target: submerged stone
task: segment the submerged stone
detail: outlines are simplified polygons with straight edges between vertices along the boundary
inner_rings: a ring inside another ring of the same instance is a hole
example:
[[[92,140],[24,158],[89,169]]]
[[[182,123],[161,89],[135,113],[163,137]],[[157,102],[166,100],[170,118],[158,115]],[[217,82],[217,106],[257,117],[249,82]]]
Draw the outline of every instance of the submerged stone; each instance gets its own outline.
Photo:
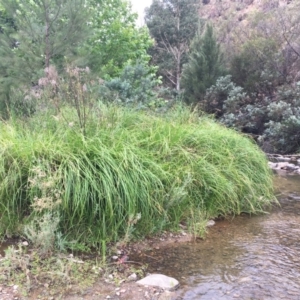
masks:
[[[179,286],[179,282],[174,278],[170,277],[160,274],[152,274],[136,282],[138,283],[138,284],[146,286],[153,286],[161,288],[165,290],[171,291],[177,289]]]

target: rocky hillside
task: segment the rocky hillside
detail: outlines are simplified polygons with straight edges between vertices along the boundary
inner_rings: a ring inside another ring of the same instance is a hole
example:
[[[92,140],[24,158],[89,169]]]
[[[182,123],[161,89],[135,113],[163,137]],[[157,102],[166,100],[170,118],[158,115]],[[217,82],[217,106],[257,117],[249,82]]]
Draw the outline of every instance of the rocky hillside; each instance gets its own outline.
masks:
[[[298,39],[300,31],[300,0],[200,0],[202,4],[199,14],[203,19],[210,20],[214,25],[215,30],[217,34],[218,40],[227,54],[227,57],[230,61],[230,56],[236,54],[242,45],[250,41],[259,37],[269,40],[274,40],[277,45],[282,45],[279,47],[285,47],[286,44],[292,41],[296,42],[294,50],[299,47]]]
[[[200,13],[203,18],[210,19],[219,22],[230,19],[232,21],[240,22],[247,21],[248,17],[256,12],[262,12],[267,13],[279,7],[282,7],[288,5],[294,6],[299,1],[295,0],[202,0],[202,8]]]

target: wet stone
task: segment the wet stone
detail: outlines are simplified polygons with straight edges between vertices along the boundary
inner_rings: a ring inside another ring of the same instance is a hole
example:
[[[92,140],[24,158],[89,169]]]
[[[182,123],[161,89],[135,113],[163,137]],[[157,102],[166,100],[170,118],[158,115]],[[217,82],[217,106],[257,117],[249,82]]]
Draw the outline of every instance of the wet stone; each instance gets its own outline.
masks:
[[[138,283],[138,284],[146,286],[153,286],[161,288],[168,291],[172,291],[178,288],[179,286],[179,282],[174,278],[170,277],[160,274],[152,274],[136,282]]]

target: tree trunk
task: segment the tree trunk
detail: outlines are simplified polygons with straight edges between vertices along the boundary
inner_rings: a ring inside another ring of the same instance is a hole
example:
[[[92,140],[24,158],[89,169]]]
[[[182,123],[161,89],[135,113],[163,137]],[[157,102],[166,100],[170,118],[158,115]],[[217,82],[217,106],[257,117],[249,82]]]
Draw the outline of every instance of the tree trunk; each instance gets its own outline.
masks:
[[[180,89],[180,85],[181,71],[181,53],[178,51],[179,52],[177,57],[176,68],[176,89],[179,93]]]
[[[50,33],[50,23],[48,7],[47,3],[46,2],[48,1],[45,0],[43,4],[44,4],[45,14],[46,29],[45,30],[45,68],[49,68],[50,62],[50,45],[49,41]]]
[[[180,75],[181,69],[181,55],[180,42],[177,42],[177,46],[176,69],[176,89],[178,93],[180,90],[180,79],[181,73]],[[179,34],[180,30],[180,14],[179,3],[177,6],[177,34]]]

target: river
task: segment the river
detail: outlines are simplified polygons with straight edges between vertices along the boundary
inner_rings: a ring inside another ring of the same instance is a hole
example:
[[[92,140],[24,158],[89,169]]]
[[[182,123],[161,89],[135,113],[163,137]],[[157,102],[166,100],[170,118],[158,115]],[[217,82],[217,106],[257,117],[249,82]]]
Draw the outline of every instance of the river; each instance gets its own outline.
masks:
[[[243,215],[230,220],[223,220],[217,221],[215,226],[211,227],[205,240],[174,246],[150,252],[148,256],[141,257],[142,262],[149,263],[149,273],[160,273],[174,277],[180,281],[181,287],[177,294],[175,299],[201,299],[205,300],[234,299],[300,299],[300,176],[292,176],[284,177],[276,177],[275,182],[281,206],[274,208],[269,214],[256,216]]]

